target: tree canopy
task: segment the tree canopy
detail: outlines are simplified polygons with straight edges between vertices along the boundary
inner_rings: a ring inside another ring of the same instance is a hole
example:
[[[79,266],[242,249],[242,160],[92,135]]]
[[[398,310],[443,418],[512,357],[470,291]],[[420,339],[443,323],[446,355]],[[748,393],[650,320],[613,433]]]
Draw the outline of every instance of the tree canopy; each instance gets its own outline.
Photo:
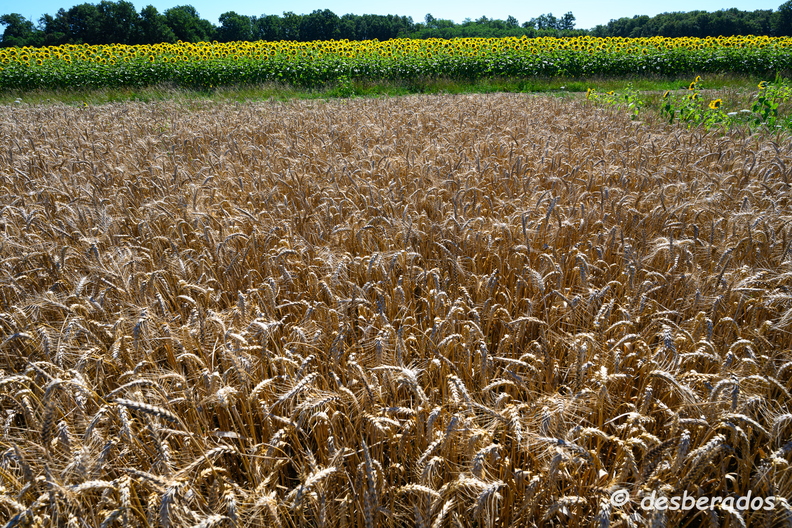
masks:
[[[267,14],[251,16],[229,11],[219,16],[219,26],[203,19],[192,5],[178,5],[161,13],[150,4],[137,13],[133,4],[126,0],[101,0],[98,4],[82,3],[67,9],[59,9],[55,15],[44,14],[36,23],[15,12],[0,16],[0,28],[5,27],[0,39],[0,47],[69,44],[147,44],[181,41],[293,40],[302,41],[333,39],[363,40],[370,39],[386,40],[399,37],[432,38],[528,36],[568,36],[586,34],[597,36],[644,37],[657,35],[670,37],[687,36],[697,37],[746,34],[779,36],[792,35],[792,0],[787,1],[776,10],[745,11],[730,9],[713,12],[696,11],[616,19],[588,31],[575,28],[575,17],[571,11],[558,18],[549,12],[521,23],[513,15],[504,20],[482,17],[457,23],[428,14],[418,24],[410,17],[394,15],[348,14],[339,16],[328,9],[314,11],[308,14],[286,12],[281,15]]]
[[[643,16],[626,17],[612,20],[606,25],[598,25],[589,32],[594,36],[641,37],[661,36],[668,37],[694,37],[750,35],[792,36],[792,16],[792,0],[780,6],[776,11],[768,10],[743,11],[735,8],[712,12],[700,11],[663,13],[653,17]]]

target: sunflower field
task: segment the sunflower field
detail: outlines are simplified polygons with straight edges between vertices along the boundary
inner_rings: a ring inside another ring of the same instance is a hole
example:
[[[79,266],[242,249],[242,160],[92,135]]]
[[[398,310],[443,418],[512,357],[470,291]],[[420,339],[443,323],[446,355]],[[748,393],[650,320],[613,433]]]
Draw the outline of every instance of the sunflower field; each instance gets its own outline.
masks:
[[[749,36],[706,38],[602,38],[582,36],[567,38],[516,38],[404,39],[358,41],[268,42],[209,42],[144,45],[69,45],[35,48],[28,47],[0,49],[0,89],[73,88],[92,88],[152,85],[165,82],[187,87],[208,88],[225,85],[282,82],[300,86],[319,86],[342,78],[381,81],[406,81],[440,77],[467,80],[491,77],[571,76],[654,74],[668,76],[728,72],[762,75],[792,70],[792,38],[783,37]]]

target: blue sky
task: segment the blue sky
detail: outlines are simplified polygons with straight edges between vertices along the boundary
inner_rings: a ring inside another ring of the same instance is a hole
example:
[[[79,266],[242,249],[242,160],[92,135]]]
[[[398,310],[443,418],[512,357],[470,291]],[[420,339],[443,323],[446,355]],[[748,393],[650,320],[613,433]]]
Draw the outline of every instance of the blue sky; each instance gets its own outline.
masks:
[[[248,0],[131,0],[138,10],[150,4],[162,11],[177,5],[189,4],[194,6],[202,17],[218,25],[218,16],[224,12],[233,11],[244,15],[281,14],[285,11],[292,11],[299,14],[309,13],[317,9],[329,9],[340,16],[347,13],[360,14],[394,14],[412,17],[415,22],[423,21],[425,14],[430,13],[436,18],[450,19],[458,23],[467,18],[476,19],[482,17],[505,19],[511,14],[521,23],[541,14],[551,12],[558,17],[571,10],[576,18],[576,27],[586,29],[606,23],[611,19],[639,15],[653,15],[663,12],[701,10],[712,11],[735,7],[742,10],[775,9],[785,0],[668,0],[643,3],[630,0],[595,1],[587,0],[561,0],[550,2],[515,2],[511,0],[489,0],[484,2],[469,0],[460,0],[445,2],[414,0],[382,0],[375,2],[355,0],[291,0],[287,2],[264,2]],[[85,1],[65,0],[29,0],[24,2],[0,0],[0,14],[16,12],[36,22],[44,13],[55,14],[59,8],[67,8]],[[97,4],[100,0],[87,0]]]

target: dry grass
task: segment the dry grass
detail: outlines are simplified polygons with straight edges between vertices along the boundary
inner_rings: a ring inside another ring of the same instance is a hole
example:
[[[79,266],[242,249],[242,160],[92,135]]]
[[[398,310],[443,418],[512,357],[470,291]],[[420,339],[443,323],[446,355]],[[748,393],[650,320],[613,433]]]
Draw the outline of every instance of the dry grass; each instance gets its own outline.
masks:
[[[574,102],[510,95],[493,95],[234,105],[125,104],[96,107],[0,107],[0,304],[0,516],[11,526],[570,526],[709,525],[790,526],[792,517],[787,501],[771,512],[744,512],[731,508],[650,515],[636,507],[643,494],[791,496],[791,439],[792,207],[792,145],[734,132],[727,136],[633,124],[626,118]],[[613,508],[607,500],[617,486],[632,490],[632,505]]]

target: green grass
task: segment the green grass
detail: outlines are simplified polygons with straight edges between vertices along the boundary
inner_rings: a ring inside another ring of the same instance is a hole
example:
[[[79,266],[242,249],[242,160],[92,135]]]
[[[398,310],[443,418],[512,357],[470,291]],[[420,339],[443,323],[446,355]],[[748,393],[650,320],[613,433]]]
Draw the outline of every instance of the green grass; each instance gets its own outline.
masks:
[[[317,89],[302,88],[289,85],[272,83],[262,85],[221,87],[211,90],[197,90],[165,85],[140,88],[118,88],[20,91],[16,90],[0,91],[0,104],[13,104],[17,102],[32,104],[47,104],[58,103],[71,105],[102,104],[130,101],[148,102],[170,100],[189,102],[194,101],[241,102],[250,101],[304,99],[323,99],[339,97],[364,97],[397,96],[412,94],[448,94],[505,92],[544,93],[563,95],[573,95],[592,87],[601,92],[624,90],[630,82],[635,89],[644,92],[661,92],[668,90],[685,89],[690,81],[689,77],[598,77],[582,79],[557,77],[541,78],[492,78],[475,81],[429,78],[406,82],[375,82],[340,80],[332,85]],[[753,91],[760,79],[749,76],[725,74],[706,76],[706,88],[735,91]]]

